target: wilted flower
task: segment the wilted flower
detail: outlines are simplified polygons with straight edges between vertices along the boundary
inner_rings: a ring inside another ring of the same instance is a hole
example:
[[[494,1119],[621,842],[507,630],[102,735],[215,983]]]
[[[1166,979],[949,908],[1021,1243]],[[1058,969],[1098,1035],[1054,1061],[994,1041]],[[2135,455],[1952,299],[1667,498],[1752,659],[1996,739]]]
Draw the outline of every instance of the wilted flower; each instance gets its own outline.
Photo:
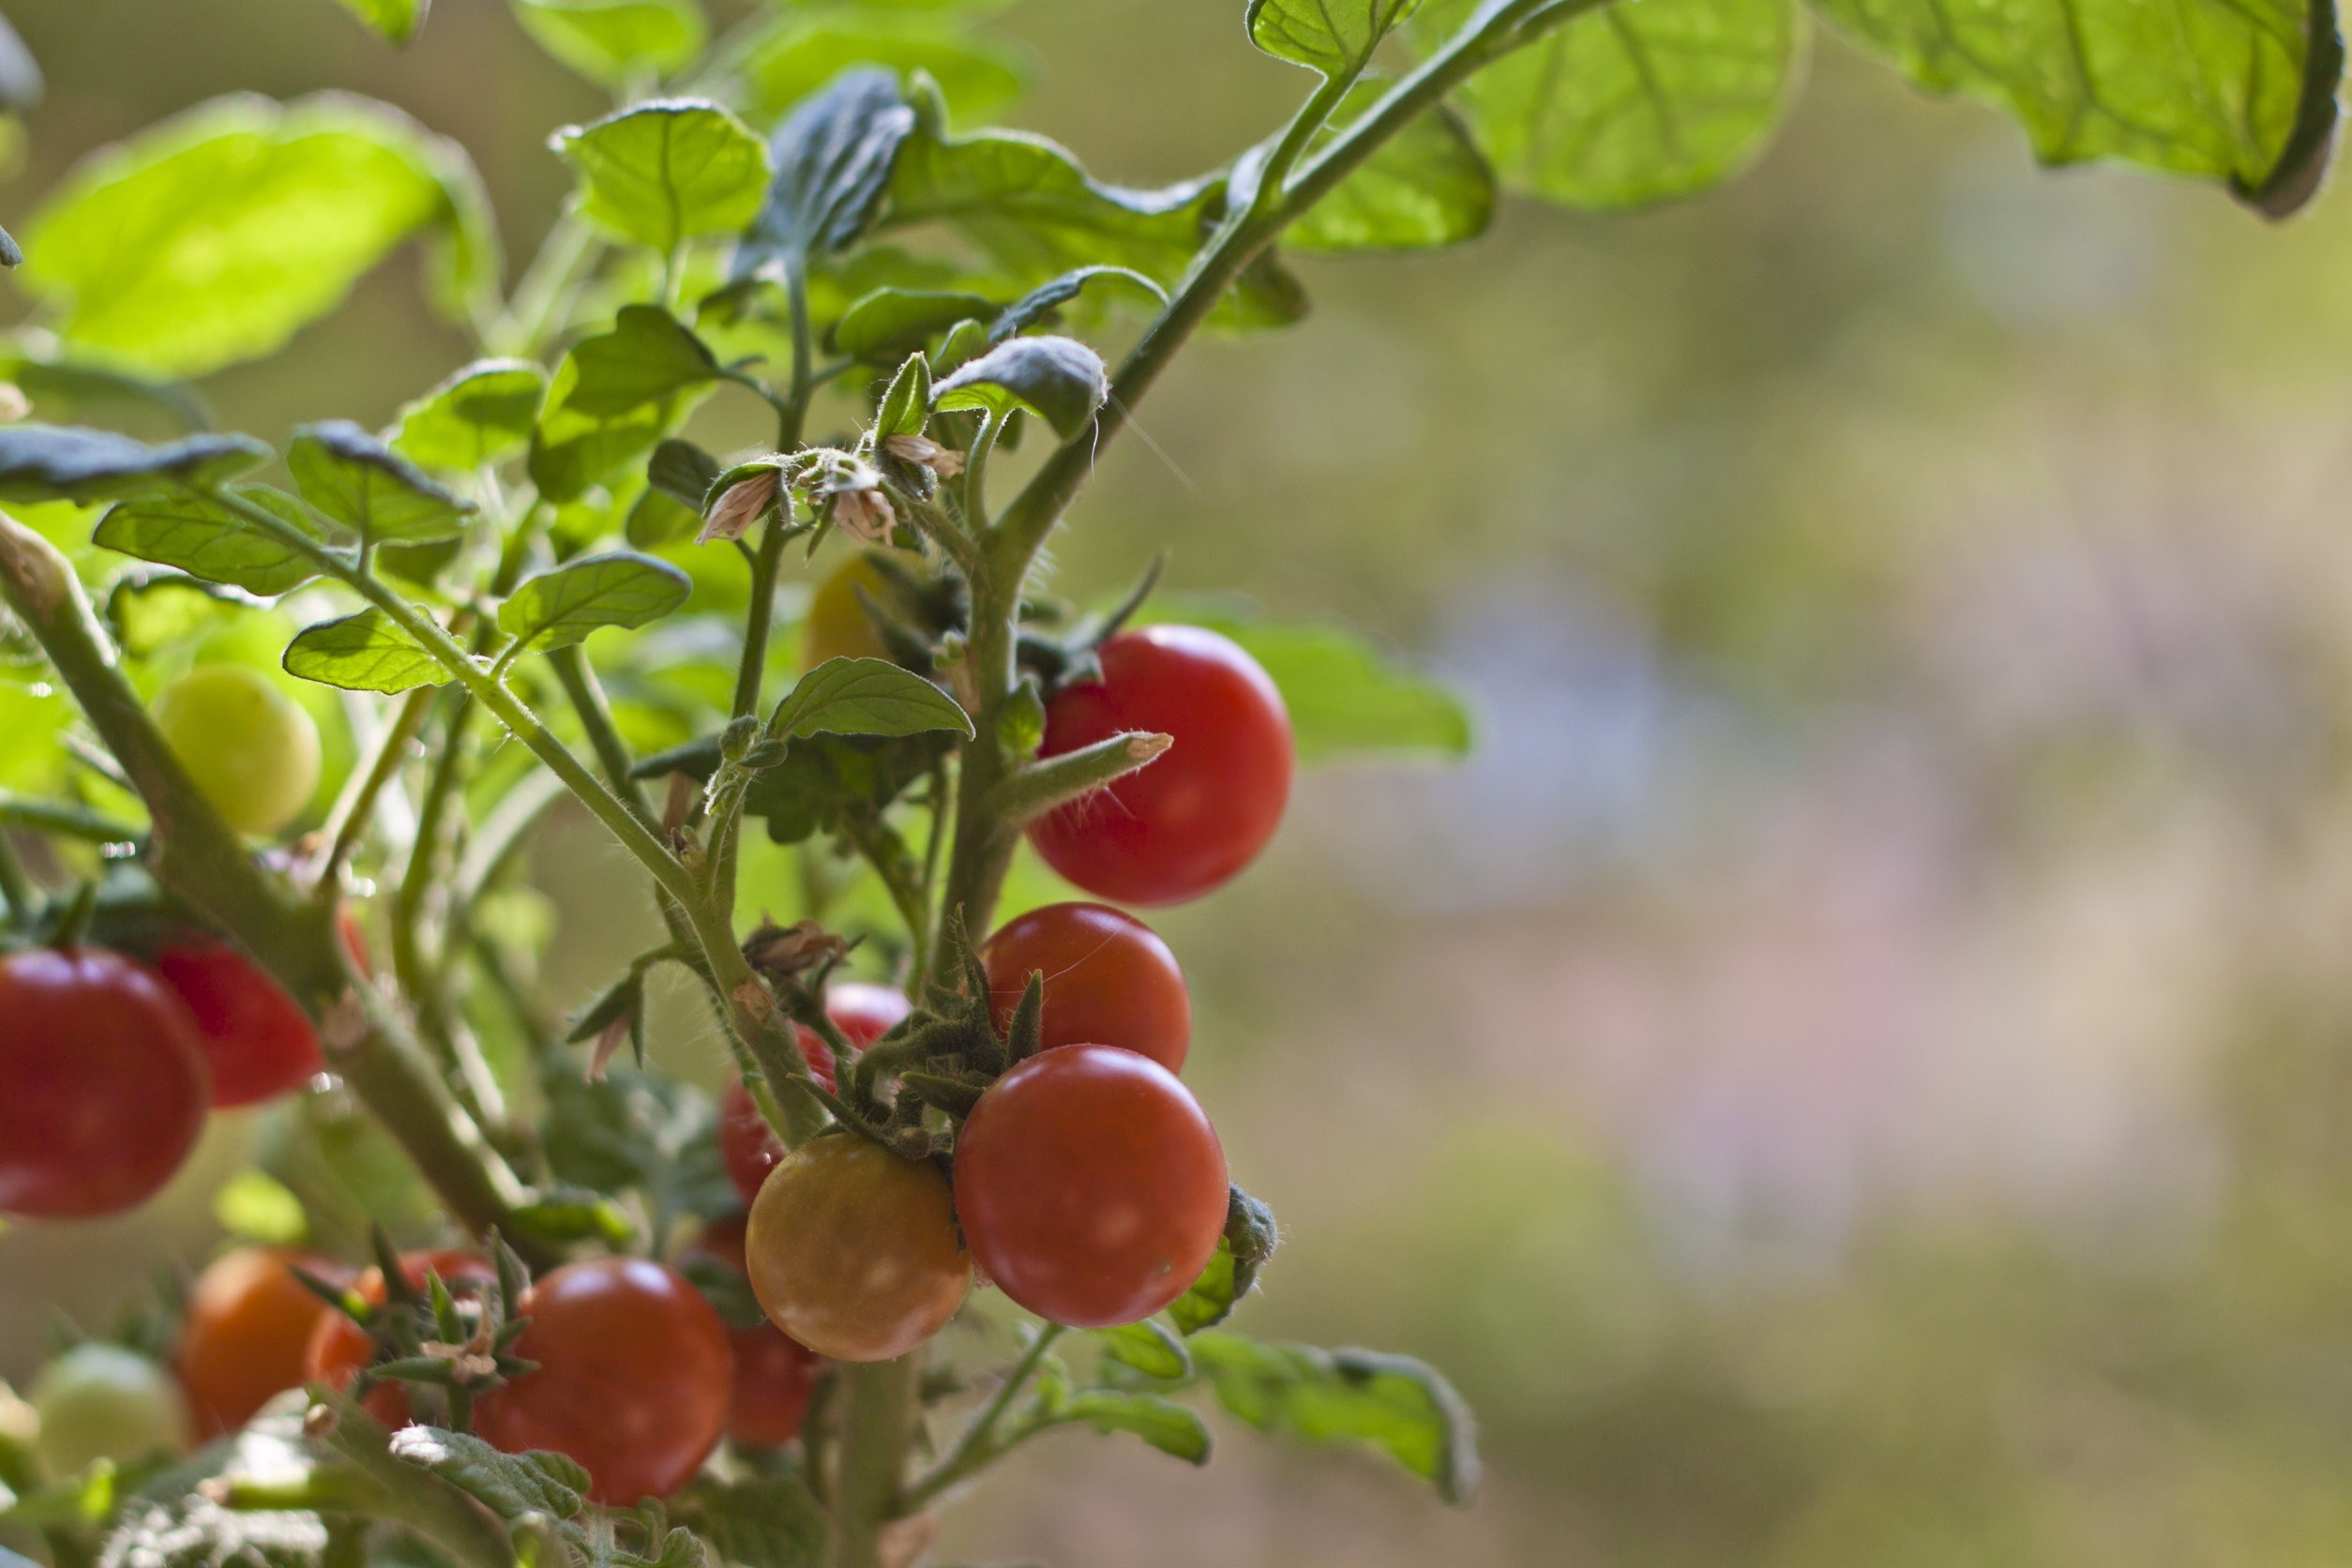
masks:
[[[740,540],[755,521],[774,505],[780,491],[781,478],[777,469],[764,467],[728,488],[709,506],[695,542],[701,544],[717,540]]]
[[[778,978],[792,978],[827,962],[837,962],[848,955],[849,943],[840,937],[825,930],[816,920],[804,918],[787,928],[766,919],[744,942],[744,956],[755,970]]]
[[[965,467],[965,455],[961,452],[940,445],[922,435],[896,434],[883,439],[881,444],[882,450],[895,459],[927,468],[941,478],[952,478],[960,474]]]
[[[845,491],[835,497],[831,514],[835,524],[844,532],[861,540],[871,543],[885,542],[897,524],[896,511],[887,497],[878,489]]]

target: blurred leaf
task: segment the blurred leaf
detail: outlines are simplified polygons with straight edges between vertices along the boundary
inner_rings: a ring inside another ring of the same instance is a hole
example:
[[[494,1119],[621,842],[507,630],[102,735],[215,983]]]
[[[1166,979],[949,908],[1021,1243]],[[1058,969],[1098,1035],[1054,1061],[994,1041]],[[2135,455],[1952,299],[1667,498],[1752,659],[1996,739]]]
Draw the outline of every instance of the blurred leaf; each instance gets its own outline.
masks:
[[[410,40],[423,23],[431,0],[337,0],[344,8],[373,30],[395,43],[404,43]]]
[[[1086,344],[1063,336],[1010,338],[933,384],[933,407],[942,412],[984,408],[1001,415],[1018,406],[1041,415],[1065,441],[1086,428],[1108,397],[1108,377],[1102,359]]]
[[[1357,632],[1326,625],[1266,621],[1234,608],[1229,600],[1163,596],[1147,605],[1137,620],[1201,626],[1229,638],[1258,660],[1283,694],[1301,761],[1319,761],[1348,753],[1430,753],[1453,759],[1467,755],[1474,742],[1470,714],[1460,697],[1440,683],[1408,668]]]
[[[308,1221],[301,1200],[282,1184],[260,1169],[246,1169],[232,1176],[214,1195],[213,1213],[219,1223],[234,1236],[260,1244],[283,1246],[297,1245],[308,1237]]]
[[[1155,1379],[1179,1381],[1193,1376],[1193,1363],[1184,1342],[1155,1321],[1150,1320],[1093,1332],[1091,1335],[1108,1359]]]
[[[779,843],[800,843],[818,832],[837,832],[853,822],[873,821],[912,785],[931,773],[951,746],[948,731],[932,731],[901,737],[819,734],[793,741],[781,762],[758,774],[746,797],[746,813],[766,820],[771,839]],[[719,765],[720,750],[716,736],[643,759],[633,772],[640,778],[658,778],[677,771],[706,781]]]
[[[823,732],[855,735],[903,736],[932,731],[948,731],[969,737],[973,733],[971,719],[953,699],[931,683],[886,660],[868,657],[836,657],[823,662],[802,676],[779,704],[771,725],[776,734],[798,738]]]
[[[565,1522],[579,1517],[585,1506],[583,1496],[590,1484],[588,1474],[577,1462],[561,1454],[541,1451],[509,1455],[473,1436],[423,1425],[409,1425],[391,1434],[388,1450],[394,1458],[432,1472],[490,1509],[501,1519],[510,1521],[526,1513],[538,1513]]]
[[[1062,309],[1081,297],[1091,287],[1141,294],[1155,307],[1167,304],[1168,293],[1151,279],[1127,267],[1112,265],[1089,265],[1077,268],[1038,285],[998,313],[988,328],[991,340],[1008,338],[1057,314]]]
[[[2337,113],[2335,96],[2344,54],[2330,0],[2181,0],[2157,8],[2121,0],[2009,0],[1959,9],[1926,0],[1814,0],[1817,8],[1857,40],[1931,92],[1965,94],[2005,110],[2023,125],[2039,158],[2053,165],[2113,157],[2175,173],[2226,179],[2239,196],[2275,215],[2294,210],[2315,189]]]
[[[20,36],[4,17],[0,17],[0,110],[20,113],[36,107],[44,95],[45,85],[40,68]]]
[[[1244,1290],[1237,1285],[1234,1255],[1229,1242],[1221,1236],[1216,1250],[1198,1279],[1167,1310],[1181,1334],[1189,1337],[1226,1320]]]
[[[1563,204],[1597,209],[1638,206],[1703,189],[1736,173],[1758,154],[1777,126],[1793,93],[1801,24],[1794,0],[1643,0],[1576,17],[1475,74],[1454,95],[1479,144],[1508,184]],[[1475,9],[1480,0],[1428,0],[1407,31],[1419,43],[1433,48]]]
[[[275,456],[267,446],[250,437],[232,434],[200,435],[155,445],[109,431],[26,423],[0,427],[0,500],[31,503],[64,499],[83,503],[153,495],[187,485],[219,484],[260,466]]]
[[[1197,1364],[1225,1408],[1252,1426],[1313,1444],[1361,1442],[1381,1449],[1407,1470],[1432,1482],[1447,1502],[1465,1503],[1474,1492],[1480,1476],[1472,1418],[1457,1394],[1438,1372],[1411,1359],[1352,1349],[1330,1351],[1304,1346],[1262,1344],[1222,1330],[1194,1335],[1189,1346]]]
[[[1166,286],[1181,278],[1224,204],[1225,182],[1214,177],[1144,192],[1092,180],[1073,155],[1045,138],[1011,131],[988,131],[958,139],[946,134],[943,106],[935,94],[917,90],[912,94],[917,127],[901,149],[892,175],[886,221],[890,226],[943,222],[959,232],[1023,287],[1032,287],[1087,265],[1126,266]],[[1220,309],[1220,320],[1229,325],[1277,325],[1296,319],[1305,309],[1293,281],[1268,264],[1246,276]]]
[[[741,1200],[717,1154],[714,1115],[709,1101],[694,1090],[665,1078],[617,1067],[594,1083],[582,1078],[575,1063],[552,1062],[541,1080],[549,1108],[541,1127],[550,1164],[559,1181],[613,1196],[641,1190],[656,1209],[655,1234],[664,1233],[669,1220],[685,1215],[714,1219],[740,1210]]]
[[[957,291],[912,290],[893,287],[877,290],[854,302],[835,325],[830,339],[835,351],[852,358],[881,362],[900,359],[960,320],[991,320],[1002,307],[985,296]]]
[[[1038,1378],[1036,1421],[1042,1425],[1086,1425],[1102,1433],[1126,1433],[1139,1437],[1154,1448],[1199,1467],[1211,1458],[1212,1438],[1198,1412],[1160,1395],[1102,1388],[1068,1390],[1058,1374],[1048,1371]]]
[[[25,234],[31,259],[21,276],[68,342],[162,375],[194,375],[276,351],[305,324],[337,307],[355,280],[412,234],[438,232],[447,243],[446,268],[466,292],[493,268],[494,238],[485,226],[477,179],[460,149],[384,105],[341,95],[324,95],[284,106],[249,96],[215,99],[92,155],[73,170],[35,216]]]
[[[671,1513],[704,1536],[721,1561],[741,1568],[822,1568],[829,1536],[827,1516],[798,1475],[783,1475],[722,1482],[705,1475],[670,1500]]]
[[[1319,71],[1328,77],[1346,78],[1364,68],[1381,41],[1411,13],[1420,0],[1250,0],[1244,15],[1251,40],[1268,53]]]
[[[306,503],[367,541],[424,545],[462,534],[465,517],[475,509],[368,431],[348,421],[335,420],[298,427],[288,446],[287,462]]]
[[[983,121],[1012,106],[1027,91],[1034,62],[1026,50],[938,16],[837,7],[828,9],[787,10],[772,33],[748,54],[743,72],[753,96],[748,111],[756,119],[779,114],[851,68],[862,65],[888,68],[904,83],[919,71],[928,76],[960,115]]]
[[[1441,104],[1415,118],[1285,231],[1284,241],[1295,249],[1315,252],[1432,249],[1461,243],[1484,234],[1491,221],[1495,199],[1494,175],[1458,116]],[[1356,83],[1318,141],[1328,141],[1375,102],[1390,83],[1368,79]]]
[[[902,102],[897,79],[888,71],[868,68],[844,71],[821,94],[804,102],[777,127],[769,144],[776,174],[754,222],[739,247],[731,273],[737,279],[805,269],[808,259],[845,249],[871,225],[899,152],[913,125],[912,112]]]
[[[584,214],[618,235],[668,254],[690,238],[740,230],[757,212],[767,173],[766,157],[757,136],[722,107],[701,99],[647,101],[583,127],[559,130],[553,143],[581,177]]]
[[[654,447],[719,377],[717,365],[701,340],[656,306],[625,306],[611,330],[578,343],[558,368],[532,446],[528,471],[543,496],[557,502],[574,501]]]
[[[451,679],[442,666],[378,609],[370,608],[349,616],[310,626],[295,636],[283,656],[283,669],[298,677],[342,688],[393,694],[422,686],[439,686]]]
[[[468,473],[515,455],[527,445],[546,395],[548,374],[535,363],[511,359],[485,359],[461,368],[431,390],[403,407],[393,446],[413,461],[428,469]]]
[[[648,73],[668,74],[694,61],[709,38],[706,20],[693,0],[509,0],[523,30],[550,55],[597,84],[617,89]]]
[[[0,355],[0,378],[16,384],[43,419],[53,423],[116,425],[135,416],[157,420],[176,433],[209,430],[213,417],[203,398],[184,384],[156,380],[72,356],[70,350],[44,332],[21,332]]]
[[[524,581],[498,610],[498,625],[520,645],[548,650],[579,642],[595,630],[610,626],[637,627],[666,616],[682,605],[691,592],[691,581],[681,569],[645,555],[617,552],[578,559]]]

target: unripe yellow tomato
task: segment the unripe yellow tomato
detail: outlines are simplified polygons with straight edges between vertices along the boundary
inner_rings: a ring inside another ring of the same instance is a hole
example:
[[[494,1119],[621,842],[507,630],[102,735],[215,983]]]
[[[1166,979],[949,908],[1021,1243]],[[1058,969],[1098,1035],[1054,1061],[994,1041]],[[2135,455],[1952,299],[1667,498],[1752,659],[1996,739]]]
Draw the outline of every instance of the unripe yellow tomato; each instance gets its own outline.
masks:
[[[231,825],[246,834],[263,837],[276,834],[301,814],[317,786],[321,766],[321,740],[309,714],[285,695],[261,671],[240,664],[201,664],[168,686],[153,703],[153,716],[165,740],[205,797]]]
[[[892,1359],[925,1344],[955,1315],[969,1289],[972,1269],[956,1226],[950,1183],[933,1164],[906,1160],[859,1135],[835,1134],[815,1138],[786,1156],[768,1176],[750,1212],[746,1240],[746,1274],[764,1310],[777,1326],[806,1348],[834,1361],[864,1363]]]
[[[869,552],[859,552],[841,565],[820,584],[812,596],[802,628],[803,668],[808,670],[835,657],[891,657],[860,600],[859,592],[879,603],[888,603],[889,581]]]

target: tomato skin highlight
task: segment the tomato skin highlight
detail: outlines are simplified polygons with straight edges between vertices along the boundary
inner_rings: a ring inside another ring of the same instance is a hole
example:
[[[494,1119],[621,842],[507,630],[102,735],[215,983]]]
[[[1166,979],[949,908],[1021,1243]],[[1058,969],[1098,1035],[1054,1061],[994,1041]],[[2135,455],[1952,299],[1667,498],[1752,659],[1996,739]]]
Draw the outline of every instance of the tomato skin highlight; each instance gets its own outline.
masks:
[[[1190,1093],[1162,1065],[1136,1053],[1100,1045],[1078,1045],[1040,1053],[1015,1066],[986,1092],[965,1123],[957,1150],[954,1183],[957,1214],[977,1267],[1015,1303],[1051,1321],[1080,1329],[1138,1321],[1166,1306],[1189,1288],[1211,1259],[1224,1229],[1229,1195],[1228,1168],[1214,1129]]]
[[[746,1267],[755,1292],[774,1324],[809,1349],[831,1360],[862,1363],[888,1360],[926,1343],[955,1315],[969,1289],[972,1264],[957,1233],[950,1184],[933,1165],[906,1161],[861,1136],[837,1134],[819,1137],[786,1156],[771,1174],[751,1212],[746,1239]]]
[[[160,1451],[176,1455],[191,1445],[191,1425],[185,1397],[168,1369],[121,1345],[92,1341],[72,1348],[53,1360],[37,1378],[28,1396],[39,1421],[38,1450],[53,1477],[72,1477],[101,1457],[125,1464]]]
[[[738,1447],[774,1447],[790,1441],[799,1433],[823,1362],[769,1321],[746,1326],[727,1325],[735,1359],[728,1437]],[[710,1224],[698,1241],[696,1249],[722,1262],[740,1274],[746,1274],[746,1250],[748,1214],[739,1213]]]
[[[212,1088],[196,1023],[168,986],[129,958],[102,948],[29,949],[0,958],[0,1214],[48,1219],[86,1218],[126,1211],[151,1197],[180,1168],[201,1131]]]
[[[274,1395],[303,1383],[308,1345],[323,1319],[340,1316],[299,1281],[291,1270],[297,1266],[331,1282],[343,1282],[348,1273],[330,1259],[290,1249],[247,1246],[225,1253],[202,1271],[190,1290],[174,1364],[203,1440],[243,1426]]]
[[[207,939],[191,939],[170,943],[157,950],[149,964],[184,1003],[196,1023],[211,1071],[213,1106],[219,1109],[245,1106],[295,1090],[325,1067],[318,1035],[300,1005],[254,962],[228,944]]]
[[[1066,902],[1028,912],[1001,927],[982,948],[998,1029],[1007,1029],[1032,972],[1043,973],[1042,1045],[1046,1049],[1088,1043],[1119,1047],[1151,1058],[1172,1073],[1182,1071],[1192,1030],[1188,989],[1173,954],[1152,928],[1124,912],[1097,903]]]
[[[689,1281],[667,1266],[642,1259],[609,1257],[566,1263],[538,1279],[518,1306],[532,1321],[514,1344],[514,1353],[539,1365],[477,1400],[476,1429],[485,1440],[510,1454],[543,1448],[567,1454],[591,1474],[590,1498],[618,1507],[669,1495],[690,1480],[726,1431],[734,1367],[725,1323]]]
[[[1112,637],[1101,649],[1102,679],[1069,686],[1048,701],[1041,757],[1058,756],[1128,731],[1167,733],[1174,743],[1169,752],[1100,791],[1059,807],[1030,824],[1030,841],[1052,868],[1077,886],[1100,897],[1143,906],[1174,904],[1199,897],[1229,882],[1253,861],[1281,823],[1294,769],[1294,739],[1279,692],[1257,662],[1229,640],[1201,627],[1153,626]]]
[[[320,738],[310,716],[261,671],[245,665],[222,663],[197,666],[167,686],[155,700],[151,712],[157,727],[201,792],[230,825],[253,837],[276,835],[302,813],[317,786],[322,761]]]
[[[763,1116],[739,1074],[731,1076],[719,1103],[718,1134],[723,1163],[746,1205],[755,1201],[770,1171],[784,1158],[785,1148]],[[851,1044],[863,1050],[902,1020],[912,1009],[904,996],[882,985],[850,981],[834,983],[826,989],[827,1015]],[[836,1065],[831,1049],[820,1036],[805,1027],[796,1027],[796,1038],[809,1064],[812,1078],[829,1091],[837,1087]]]
[[[369,1334],[343,1312],[329,1310],[316,1324],[303,1353],[302,1381],[324,1384],[339,1391],[348,1390],[359,1373],[374,1360],[375,1345]],[[463,1249],[433,1248],[401,1254],[402,1274],[411,1287],[422,1290],[429,1272],[438,1275],[456,1294],[460,1284],[482,1284],[495,1289],[498,1278],[495,1265],[486,1257]],[[412,1413],[403,1389],[386,1382],[372,1389],[361,1403],[381,1423],[395,1429],[412,1424]],[[359,1275],[354,1288],[369,1304],[381,1306],[387,1298],[382,1270],[371,1267]]]

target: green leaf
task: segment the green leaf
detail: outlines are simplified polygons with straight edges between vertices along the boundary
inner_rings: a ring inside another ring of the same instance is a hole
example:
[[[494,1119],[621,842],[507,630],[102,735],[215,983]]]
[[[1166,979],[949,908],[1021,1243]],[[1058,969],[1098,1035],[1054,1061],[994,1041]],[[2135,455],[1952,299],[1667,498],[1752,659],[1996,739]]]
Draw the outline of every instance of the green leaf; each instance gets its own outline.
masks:
[[[646,71],[666,74],[691,63],[708,41],[708,23],[693,0],[511,0],[513,11],[523,29],[550,55],[597,84],[618,89]]]
[[[758,138],[727,110],[706,100],[678,99],[648,101],[583,127],[559,130],[552,144],[574,167],[582,183],[584,214],[618,235],[668,254],[690,238],[739,230],[757,211],[768,172],[764,151]]]
[[[317,576],[317,567],[307,558],[240,514],[204,495],[186,492],[119,503],[101,519],[92,541],[100,547],[177,569],[207,581],[227,583],[265,598],[279,596]],[[260,487],[242,487],[235,491],[240,498],[264,507],[289,524],[316,538],[317,532],[301,506],[284,494]]]
[[[1208,1429],[1196,1410],[1155,1394],[1095,1388],[1063,1392],[1055,1380],[1040,1378],[1040,1418],[1044,1425],[1083,1424],[1106,1434],[1123,1432],[1140,1437],[1153,1447],[1197,1466],[1209,1462],[1213,1444]]]
[[[931,397],[928,364],[920,351],[907,356],[879,402],[874,432],[877,443],[895,435],[919,435],[926,427]]]
[[[371,29],[395,43],[407,43],[423,24],[430,0],[338,0],[344,8]]]
[[[704,1475],[669,1501],[671,1512],[704,1536],[721,1561],[741,1568],[822,1568],[830,1531],[825,1514],[798,1475],[783,1475],[722,1482]]]
[[[818,832],[836,833],[850,825],[873,822],[914,783],[931,775],[952,746],[948,731],[932,731],[907,736],[817,734],[793,741],[781,762],[756,775],[746,799],[746,814],[765,819],[771,840],[785,844],[804,842]],[[678,771],[706,781],[720,764],[720,744],[715,736],[641,760],[632,773],[639,778],[660,778]]]
[[[788,272],[813,258],[845,249],[871,225],[900,150],[914,126],[914,114],[902,100],[897,78],[882,69],[845,71],[822,93],[806,101],[778,126],[770,143],[776,173],[754,223],[739,247],[731,273],[736,279]]]
[[[441,664],[375,607],[349,616],[309,626],[295,637],[282,656],[283,669],[295,676],[340,688],[394,694],[423,686],[440,686],[451,678]]]
[[[1151,279],[1128,267],[1110,265],[1089,265],[1074,269],[1035,287],[998,313],[989,328],[991,340],[999,340],[1027,330],[1030,326],[1055,317],[1063,308],[1078,299],[1090,288],[1100,284],[1110,291],[1139,294],[1156,307],[1168,303],[1168,292]]]
[[[558,368],[532,448],[528,470],[544,497],[560,503],[575,500],[655,446],[720,376],[716,362],[700,339],[657,306],[624,306],[611,331],[577,343]]]
[[[1349,78],[1364,68],[1380,42],[1414,10],[1420,0],[1250,0],[1244,17],[1251,40],[1266,53],[1315,69],[1331,78]]]
[[[992,131],[951,139],[938,96],[918,89],[912,94],[917,127],[901,148],[893,172],[886,221],[891,226],[944,223],[961,234],[1022,287],[1033,287],[1090,264],[1125,266],[1167,287],[1182,277],[1224,206],[1226,183],[1215,177],[1144,192],[1093,180],[1071,153],[1044,138],[1015,131]],[[1219,309],[1220,323],[1242,326],[1280,324],[1298,319],[1305,308],[1295,282],[1268,262],[1247,274]]]
[[[2023,125],[2038,158],[2051,165],[2116,158],[2175,173],[2227,179],[2236,193],[2274,215],[2291,211],[2313,190],[2336,113],[2334,96],[2344,59],[2332,5],[2324,0],[2183,0],[2156,8],[2119,0],[2002,0],[1957,8],[1924,0],[1815,0],[1817,8],[1861,44],[1932,92],[1964,94],[2004,109]]]
[[[34,424],[0,425],[0,500],[28,503],[61,500],[87,503],[156,494],[182,486],[219,484],[268,462],[274,455],[267,446],[249,436],[230,434],[199,435],[155,445],[110,431]]]
[[[503,1520],[512,1520],[527,1513],[541,1513],[560,1521],[579,1517],[590,1482],[587,1472],[575,1461],[561,1454],[540,1451],[509,1455],[473,1436],[423,1425],[409,1425],[391,1434],[388,1452],[397,1459],[432,1472],[487,1506]]]
[[[1163,596],[1145,608],[1138,622],[1175,621],[1207,627],[1231,639],[1258,660],[1284,696],[1301,761],[1314,762],[1350,753],[1424,753],[1449,758],[1467,756],[1474,741],[1471,716],[1461,698],[1441,684],[1405,666],[1359,634],[1329,625],[1266,621],[1214,599]]]
[[[935,335],[963,320],[991,320],[1002,308],[988,297],[959,291],[931,291],[888,287],[872,292],[853,303],[833,328],[829,340],[836,351],[852,358],[884,363],[915,351]]]
[[[579,642],[594,631],[607,626],[637,627],[668,615],[683,604],[691,592],[691,580],[680,568],[644,555],[617,552],[579,559],[524,581],[498,611],[498,625],[521,646],[548,650]]]
[[[1262,1344],[1228,1332],[1214,1330],[1192,1337],[1190,1351],[1222,1404],[1237,1417],[1261,1431],[1280,1434],[1312,1444],[1365,1443],[1386,1453],[1410,1471],[1430,1481],[1448,1502],[1465,1503],[1476,1489],[1479,1472],[1473,1420],[1460,1397],[1438,1372],[1408,1358],[1350,1349],[1329,1351],[1304,1346]]]
[[[487,358],[463,367],[422,397],[403,406],[393,447],[425,469],[468,473],[513,456],[526,446],[546,396],[548,374],[532,361]]]
[[[1740,171],[1757,155],[1778,125],[1793,94],[1802,31],[1795,0],[1643,0],[1576,17],[1471,77],[1454,97],[1479,143],[1506,183],[1560,203],[1602,209],[1637,206],[1698,191]],[[1479,0],[1428,0],[1410,31],[1418,43],[1433,46],[1474,9]]]
[[[1168,1380],[1188,1380],[1193,1374],[1193,1363],[1184,1341],[1152,1319],[1091,1333],[1107,1359],[1153,1378]]]
[[[1243,1289],[1237,1287],[1234,1257],[1229,1243],[1221,1236],[1216,1252],[1195,1283],[1167,1309],[1179,1333],[1188,1337],[1223,1321],[1232,1311]]]
[[[286,460],[305,501],[369,543],[424,544],[460,536],[474,505],[458,497],[374,436],[350,421],[335,420],[298,427],[290,443]]]
[[[932,405],[939,410],[987,409],[1001,415],[1017,405],[1041,415],[1065,440],[1086,428],[1108,397],[1108,378],[1101,357],[1088,346],[1068,337],[1042,336],[1008,339],[935,384]]]
[[[714,1112],[706,1097],[669,1079],[615,1067],[602,1080],[586,1081],[575,1063],[552,1059],[540,1078],[548,1108],[541,1130],[550,1168],[558,1181],[613,1196],[641,1190],[655,1210],[653,1234],[666,1234],[670,1222],[684,1214],[711,1220],[740,1210],[742,1202],[717,1154]]]
[[[444,237],[445,269],[463,293],[495,269],[477,180],[462,151],[385,105],[330,94],[287,106],[239,96],[205,103],[83,160],[44,204],[25,232],[31,259],[21,277],[69,343],[153,373],[192,376],[276,351],[305,324],[335,309],[355,281],[406,237],[425,232]]]
[[[1412,120],[1286,231],[1283,240],[1296,250],[1322,252],[1433,249],[1461,243],[1485,233],[1496,203],[1494,175],[1463,123],[1451,110],[1440,104]],[[1384,81],[1367,80],[1355,84],[1318,142],[1327,141],[1371,106],[1389,86]]]
[[[920,72],[935,83],[948,103],[969,120],[988,120],[1013,105],[1025,92],[1033,74],[1033,59],[1026,50],[939,17],[915,13],[837,8],[809,12],[788,12],[747,56],[743,74],[752,95],[748,112],[757,119],[781,113],[849,68],[862,65],[889,68],[903,83]]]
[[[178,433],[210,430],[214,419],[203,397],[185,384],[148,378],[74,355],[73,351],[43,333],[24,333],[0,352],[0,378],[15,383],[43,419],[52,423],[118,426],[136,420],[157,420]]]
[[[770,727],[776,735],[798,738],[823,732],[849,735],[905,736],[931,731],[950,731],[970,738],[974,731],[962,707],[933,684],[886,660],[868,657],[835,657],[804,674],[779,704]]]

